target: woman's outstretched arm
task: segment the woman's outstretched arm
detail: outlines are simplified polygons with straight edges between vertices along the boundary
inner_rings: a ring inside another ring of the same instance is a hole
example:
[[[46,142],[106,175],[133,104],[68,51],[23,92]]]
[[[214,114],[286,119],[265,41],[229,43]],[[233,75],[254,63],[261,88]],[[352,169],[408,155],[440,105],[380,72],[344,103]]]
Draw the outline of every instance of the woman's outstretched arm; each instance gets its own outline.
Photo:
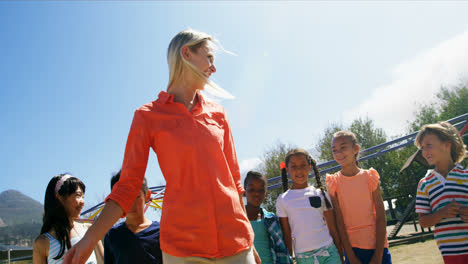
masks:
[[[69,250],[66,254],[63,263],[66,264],[82,264],[86,262],[86,261],[92,253],[95,247],[98,243],[110,229],[114,224],[124,213],[124,212],[117,202],[112,200],[108,200],[102,212],[98,218],[94,223],[88,230],[82,239]]]

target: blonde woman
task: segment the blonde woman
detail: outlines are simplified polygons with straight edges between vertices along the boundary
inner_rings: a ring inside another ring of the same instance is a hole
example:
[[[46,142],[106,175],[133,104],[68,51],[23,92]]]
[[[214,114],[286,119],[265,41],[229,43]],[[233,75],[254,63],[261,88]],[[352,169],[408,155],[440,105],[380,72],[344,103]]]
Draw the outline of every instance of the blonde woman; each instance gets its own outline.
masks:
[[[159,164],[166,181],[166,187],[161,221],[160,242],[164,263],[261,263],[253,247],[253,231],[245,212],[242,196],[244,190],[241,184],[239,168],[229,123],[223,107],[216,103],[207,100],[200,92],[207,86],[218,87],[208,79],[217,70],[214,64],[216,40],[208,34],[192,30],[186,30],[177,34],[172,40],[168,49],[168,60],[170,77],[167,91],[161,91],[157,100],[143,106],[136,110],[127,141],[121,177],[110,195],[100,217],[89,230],[81,242],[72,248],[66,257],[66,263],[83,263],[95,245],[120,217],[124,216],[130,208],[141,187],[145,172],[150,147],[156,152]]]

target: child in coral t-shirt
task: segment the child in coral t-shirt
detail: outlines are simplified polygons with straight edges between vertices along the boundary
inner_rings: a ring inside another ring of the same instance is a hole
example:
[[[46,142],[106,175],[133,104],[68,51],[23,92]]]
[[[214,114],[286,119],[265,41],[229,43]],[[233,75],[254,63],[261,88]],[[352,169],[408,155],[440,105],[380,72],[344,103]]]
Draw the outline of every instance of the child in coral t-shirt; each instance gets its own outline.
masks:
[[[386,236],[386,220],[385,211],[380,191],[379,182],[379,175],[377,171],[373,169],[365,170],[358,167],[357,156],[359,152],[359,147],[356,136],[352,132],[346,131],[341,131],[334,134],[332,145],[333,157],[342,168],[342,170],[332,175],[327,175],[326,180],[326,184],[334,206],[336,211],[337,219],[337,224],[342,242],[345,250],[345,263],[381,263],[386,264],[391,263],[391,257],[388,248],[388,242]]]

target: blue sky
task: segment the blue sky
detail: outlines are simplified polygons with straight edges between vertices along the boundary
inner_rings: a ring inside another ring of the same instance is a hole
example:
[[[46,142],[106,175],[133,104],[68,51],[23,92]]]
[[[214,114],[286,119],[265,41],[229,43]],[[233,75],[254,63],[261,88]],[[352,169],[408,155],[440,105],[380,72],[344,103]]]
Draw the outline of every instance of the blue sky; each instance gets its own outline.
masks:
[[[127,135],[135,109],[156,98],[159,91],[166,89],[168,78],[166,51],[170,39],[179,31],[189,27],[209,33],[217,37],[227,49],[239,56],[219,53],[215,62],[218,70],[213,79],[237,98],[223,101],[231,123],[239,160],[243,171],[257,165],[264,151],[278,141],[308,148],[313,148],[324,129],[332,122],[345,122],[367,115],[390,135],[405,134],[406,120],[411,120],[418,104],[430,101],[440,85],[451,85],[468,76],[468,2],[342,2],[338,1],[308,2],[149,2],[80,1],[72,2],[1,2],[0,6],[0,86],[1,90],[0,105],[0,164],[2,168],[0,190],[17,189],[42,203],[46,186],[51,177],[62,172],[71,172],[87,184],[86,199],[89,207],[103,199],[108,192],[110,175],[121,166]],[[155,154],[151,153],[147,174],[150,186],[165,184],[159,169]]]

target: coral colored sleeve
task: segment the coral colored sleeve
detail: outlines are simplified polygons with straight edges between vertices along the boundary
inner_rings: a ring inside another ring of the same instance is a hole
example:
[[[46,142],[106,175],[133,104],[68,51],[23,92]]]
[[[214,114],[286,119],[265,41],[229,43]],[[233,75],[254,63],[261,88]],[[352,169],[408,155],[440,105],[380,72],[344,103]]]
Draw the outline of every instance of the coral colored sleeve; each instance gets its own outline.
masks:
[[[331,196],[335,196],[336,192],[336,184],[337,186],[336,180],[337,180],[335,175],[326,174],[326,183],[325,181],[327,188],[328,192]]]
[[[371,168],[368,170],[369,174],[369,190],[372,192],[376,190],[376,189],[379,185],[379,181],[380,177],[378,173],[375,169]]]
[[[226,113],[223,108],[224,122],[224,151],[225,157],[227,161],[235,184],[239,194],[243,194],[245,191],[241,183],[241,179],[240,170],[235,149],[234,141],[232,135],[230,125]]]
[[[123,210],[125,215],[130,209],[138,193],[141,188],[147,166],[149,151],[151,144],[150,134],[148,130],[143,116],[145,111],[141,110],[137,110],[134,115],[127,141],[125,151],[120,180],[115,184],[111,193],[106,199],[105,201],[111,199],[118,203]]]

